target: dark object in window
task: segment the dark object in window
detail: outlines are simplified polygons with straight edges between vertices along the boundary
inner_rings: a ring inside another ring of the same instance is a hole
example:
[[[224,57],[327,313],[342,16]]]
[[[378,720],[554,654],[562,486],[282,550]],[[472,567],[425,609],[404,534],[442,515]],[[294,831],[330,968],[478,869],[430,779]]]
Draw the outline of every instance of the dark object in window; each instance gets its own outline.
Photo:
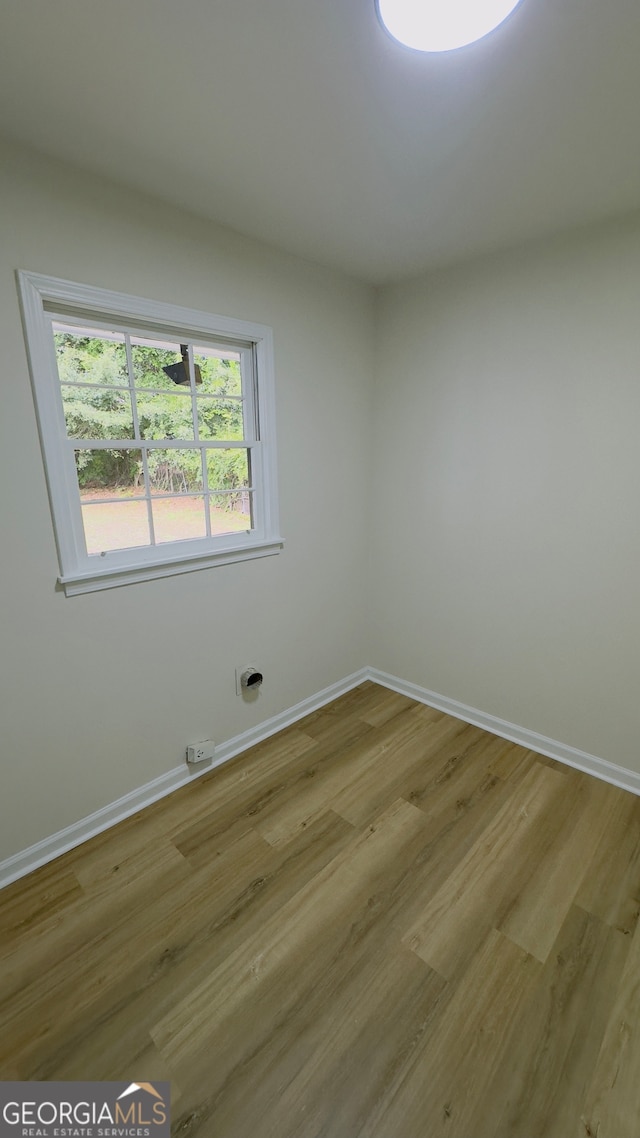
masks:
[[[182,361],[166,366],[162,369],[173,382],[177,385],[190,385],[188,349],[188,345],[180,345]],[[196,386],[202,383],[200,367],[196,364],[194,367]]]

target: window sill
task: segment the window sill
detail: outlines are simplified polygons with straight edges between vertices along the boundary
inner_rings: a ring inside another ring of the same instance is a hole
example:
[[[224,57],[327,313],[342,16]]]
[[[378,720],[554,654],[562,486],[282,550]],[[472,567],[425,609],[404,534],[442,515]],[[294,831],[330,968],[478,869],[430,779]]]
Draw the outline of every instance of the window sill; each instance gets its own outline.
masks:
[[[58,578],[59,585],[68,596],[114,588],[134,583],[161,578],[246,560],[275,555],[281,551],[284,543],[282,539],[278,538],[242,548],[233,548],[189,557],[171,558],[153,563],[147,562],[92,572],[65,575]]]

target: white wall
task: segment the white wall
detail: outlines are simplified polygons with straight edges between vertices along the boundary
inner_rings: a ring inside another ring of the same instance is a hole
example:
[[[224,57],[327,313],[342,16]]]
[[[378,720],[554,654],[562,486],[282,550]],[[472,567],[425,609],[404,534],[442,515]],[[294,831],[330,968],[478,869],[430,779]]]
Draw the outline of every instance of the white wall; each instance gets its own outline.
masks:
[[[379,298],[374,481],[371,507],[369,663],[454,699],[640,772],[640,220],[629,221],[455,268],[383,290]]]
[[[0,319],[2,330],[2,413],[0,417],[0,596],[0,740],[1,744],[0,859],[21,850],[179,764],[187,742],[210,737],[221,743],[364,665],[361,576],[365,535],[363,505],[372,354],[372,292],[368,288],[207,223],[6,144],[0,154]],[[274,328],[283,551],[282,555],[71,598],[54,589],[58,569],[29,380],[14,275],[16,267],[268,324]],[[249,707],[235,696],[234,666],[252,663],[264,669],[265,681],[258,703]]]

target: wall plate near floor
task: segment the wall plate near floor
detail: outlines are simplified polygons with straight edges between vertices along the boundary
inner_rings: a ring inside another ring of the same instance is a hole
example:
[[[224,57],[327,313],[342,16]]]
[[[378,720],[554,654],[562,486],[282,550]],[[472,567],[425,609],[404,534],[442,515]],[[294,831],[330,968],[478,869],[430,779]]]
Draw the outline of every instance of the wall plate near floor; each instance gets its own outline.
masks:
[[[187,762],[191,764],[200,763],[214,758],[215,744],[212,740],[207,740],[187,746],[186,756]]]

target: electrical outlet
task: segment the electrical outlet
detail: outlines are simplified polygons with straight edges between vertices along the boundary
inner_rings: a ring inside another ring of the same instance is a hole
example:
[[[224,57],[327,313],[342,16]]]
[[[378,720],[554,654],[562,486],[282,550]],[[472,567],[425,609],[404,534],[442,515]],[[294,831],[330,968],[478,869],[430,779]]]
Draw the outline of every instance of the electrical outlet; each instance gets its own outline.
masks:
[[[200,763],[214,758],[215,745],[212,740],[206,740],[187,747],[186,757],[188,763]]]

